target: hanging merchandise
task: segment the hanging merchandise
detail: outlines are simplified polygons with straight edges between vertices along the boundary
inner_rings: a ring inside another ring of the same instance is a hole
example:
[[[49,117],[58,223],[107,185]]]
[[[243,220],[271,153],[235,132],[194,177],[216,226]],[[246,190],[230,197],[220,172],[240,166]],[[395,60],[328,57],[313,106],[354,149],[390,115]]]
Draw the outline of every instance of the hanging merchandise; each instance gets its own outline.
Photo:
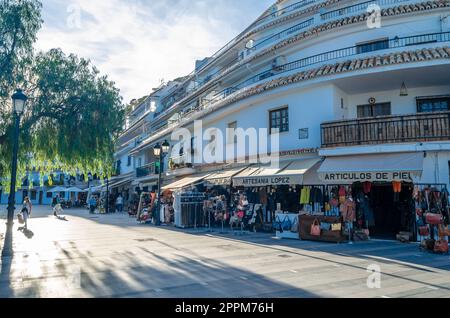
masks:
[[[320,224],[318,219],[316,219],[312,225],[311,228],[311,235],[314,236],[320,236],[321,234],[321,229]]]
[[[443,223],[443,219],[441,214],[430,213],[426,213],[425,217],[426,219],[426,223],[432,225],[438,225]]]
[[[305,205],[310,203],[310,197],[311,191],[309,187],[303,187],[301,191],[300,200],[300,204]]]
[[[369,194],[371,192],[372,184],[371,182],[364,182],[363,185],[363,190],[364,194]]]
[[[449,251],[449,242],[446,240],[439,240],[435,242],[434,247],[434,252],[437,253],[442,253],[447,254]]]
[[[344,186],[341,186],[339,189],[339,200],[340,204],[345,204],[346,200],[346,194],[347,196],[346,190]]]

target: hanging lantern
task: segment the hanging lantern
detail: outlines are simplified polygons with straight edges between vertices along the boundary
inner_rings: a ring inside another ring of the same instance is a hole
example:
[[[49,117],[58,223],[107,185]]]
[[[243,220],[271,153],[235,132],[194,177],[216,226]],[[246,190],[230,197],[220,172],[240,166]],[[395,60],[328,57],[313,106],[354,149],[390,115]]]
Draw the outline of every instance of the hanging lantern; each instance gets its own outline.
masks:
[[[406,86],[405,82],[403,82],[401,88],[400,92],[400,96],[404,97],[409,95],[408,92],[407,86]]]

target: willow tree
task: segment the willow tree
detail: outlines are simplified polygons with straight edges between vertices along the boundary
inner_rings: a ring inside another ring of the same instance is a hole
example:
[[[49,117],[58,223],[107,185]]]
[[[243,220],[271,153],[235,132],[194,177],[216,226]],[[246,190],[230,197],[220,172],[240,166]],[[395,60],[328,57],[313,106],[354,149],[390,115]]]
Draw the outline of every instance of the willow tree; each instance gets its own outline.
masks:
[[[87,172],[103,175],[111,173],[114,167],[113,162],[114,140],[122,128],[124,109],[119,91],[107,77],[102,75],[89,61],[72,54],[67,55],[57,48],[46,52],[34,53],[32,48],[42,23],[40,14],[41,4],[36,0],[0,0],[0,76],[0,177],[7,178],[10,166],[12,143],[12,122],[10,96],[16,87],[22,88],[29,98],[25,112],[22,117],[21,125],[19,163],[19,177],[24,175],[26,169],[35,169],[45,174],[57,169],[70,173],[81,172],[87,176]]]

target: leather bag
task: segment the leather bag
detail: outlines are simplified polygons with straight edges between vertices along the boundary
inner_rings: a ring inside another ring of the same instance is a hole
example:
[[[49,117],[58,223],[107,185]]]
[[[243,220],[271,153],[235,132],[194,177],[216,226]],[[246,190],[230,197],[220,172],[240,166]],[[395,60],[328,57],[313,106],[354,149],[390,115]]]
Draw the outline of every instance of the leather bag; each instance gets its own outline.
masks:
[[[316,219],[311,226],[311,230],[310,234],[313,236],[320,236],[321,234],[321,232],[320,223],[318,219]]]
[[[438,225],[443,223],[443,217],[441,214],[431,213],[427,213],[426,216],[426,223],[432,225]]]
[[[429,236],[430,232],[429,231],[429,227],[427,226],[422,226],[420,227],[419,228],[419,235],[422,236]]]
[[[439,236],[442,237],[450,236],[450,230],[449,226],[446,226],[442,224],[440,224],[439,227]]]
[[[435,242],[434,248],[434,252],[439,253],[448,253],[449,251],[449,244],[447,240],[439,240]]]

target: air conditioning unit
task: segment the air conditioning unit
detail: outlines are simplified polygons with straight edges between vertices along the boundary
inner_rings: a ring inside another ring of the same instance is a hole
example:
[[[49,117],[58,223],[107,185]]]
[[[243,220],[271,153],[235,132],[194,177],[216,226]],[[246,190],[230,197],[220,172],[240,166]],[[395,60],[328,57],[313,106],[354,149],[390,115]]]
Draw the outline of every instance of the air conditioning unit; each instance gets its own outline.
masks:
[[[279,71],[282,70],[282,66],[286,64],[287,62],[286,57],[284,56],[279,56],[272,60],[272,69],[275,70]]]

